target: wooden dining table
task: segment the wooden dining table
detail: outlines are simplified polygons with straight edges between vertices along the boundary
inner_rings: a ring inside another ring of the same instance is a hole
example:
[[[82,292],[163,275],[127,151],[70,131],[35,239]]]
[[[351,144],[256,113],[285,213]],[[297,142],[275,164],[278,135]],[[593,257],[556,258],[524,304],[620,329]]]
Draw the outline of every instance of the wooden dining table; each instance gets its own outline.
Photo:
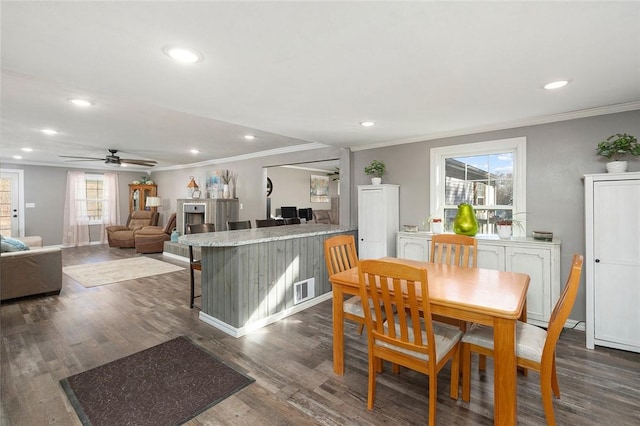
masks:
[[[526,274],[478,268],[469,268],[396,258],[383,258],[383,260],[426,268],[428,273],[428,289],[432,313],[471,322],[492,326],[494,331],[494,425],[515,425],[517,420],[515,333],[516,323],[526,308],[526,298],[530,277]],[[344,375],[344,319],[343,302],[345,294],[360,295],[358,269],[352,268],[329,277],[333,290],[333,362],[335,374]]]

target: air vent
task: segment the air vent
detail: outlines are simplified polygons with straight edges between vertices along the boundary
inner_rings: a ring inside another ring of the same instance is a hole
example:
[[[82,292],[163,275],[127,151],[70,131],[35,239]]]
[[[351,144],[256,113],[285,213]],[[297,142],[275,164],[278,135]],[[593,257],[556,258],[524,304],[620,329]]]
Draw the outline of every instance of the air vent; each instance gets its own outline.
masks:
[[[294,283],[294,305],[298,304],[305,301],[315,297],[314,278],[311,278],[304,281]]]

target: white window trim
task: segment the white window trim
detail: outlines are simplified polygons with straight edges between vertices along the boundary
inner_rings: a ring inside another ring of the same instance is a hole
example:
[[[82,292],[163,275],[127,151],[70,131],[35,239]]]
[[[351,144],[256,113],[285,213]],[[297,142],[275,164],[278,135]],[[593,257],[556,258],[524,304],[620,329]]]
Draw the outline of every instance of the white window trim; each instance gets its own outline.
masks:
[[[513,213],[526,213],[526,137],[513,138],[441,147],[430,148],[430,204],[432,217],[444,217],[444,201],[445,193],[443,185],[445,178],[445,158],[501,153],[510,152],[514,153],[514,168],[513,172],[514,186]],[[526,214],[517,218],[523,227],[513,226],[513,236],[526,236]]]

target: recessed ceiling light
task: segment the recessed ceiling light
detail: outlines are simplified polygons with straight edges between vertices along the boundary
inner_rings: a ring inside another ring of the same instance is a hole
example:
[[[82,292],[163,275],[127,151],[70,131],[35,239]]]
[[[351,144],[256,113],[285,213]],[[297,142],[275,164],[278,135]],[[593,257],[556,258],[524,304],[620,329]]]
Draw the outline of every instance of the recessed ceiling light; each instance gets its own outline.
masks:
[[[200,151],[196,149],[192,149],[189,151],[193,154],[198,154]]]
[[[560,88],[565,86],[570,82],[567,80],[558,80],[560,81],[556,81],[546,84],[544,87],[544,89],[548,90],[552,90]]]
[[[254,140],[255,138],[255,136],[251,135],[247,134],[249,135],[245,135],[244,138],[247,140]]]
[[[19,155],[13,155],[13,158],[16,159],[22,159],[23,157]]]
[[[360,122],[360,125],[364,127],[371,127],[375,125],[375,122],[371,121],[362,121],[364,122]]]
[[[33,150],[32,148],[24,147],[26,148],[21,148],[22,151],[27,152],[32,152]]]
[[[166,55],[179,62],[184,63],[192,63],[199,62],[203,60],[202,55],[195,51],[179,47],[166,47],[162,49]]]
[[[59,132],[53,129],[41,129],[40,131],[48,135],[54,135],[59,133]]]
[[[84,100],[86,99],[72,98],[74,99],[69,99],[67,100],[77,106],[82,107],[88,107],[93,105],[90,101]]]

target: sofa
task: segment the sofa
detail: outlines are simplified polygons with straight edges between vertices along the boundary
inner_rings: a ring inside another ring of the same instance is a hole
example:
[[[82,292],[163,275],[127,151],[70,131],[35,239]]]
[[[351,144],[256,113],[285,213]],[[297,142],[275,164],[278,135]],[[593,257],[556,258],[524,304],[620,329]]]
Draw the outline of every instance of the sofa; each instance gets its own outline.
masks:
[[[3,301],[27,296],[59,294],[62,287],[62,255],[60,247],[43,247],[42,237],[37,236],[17,238],[28,246],[29,250],[23,251],[1,252],[0,257],[0,300]]]
[[[125,225],[115,225],[106,227],[108,243],[110,247],[131,248],[135,247],[135,232],[140,229],[146,226],[156,226],[158,222],[159,216],[158,212],[143,210],[138,210],[132,212],[129,216]]]
[[[173,213],[164,227],[156,226],[145,226],[135,232],[134,236],[136,253],[159,253],[164,251],[164,242],[170,240],[171,233],[176,227],[176,213]]]

